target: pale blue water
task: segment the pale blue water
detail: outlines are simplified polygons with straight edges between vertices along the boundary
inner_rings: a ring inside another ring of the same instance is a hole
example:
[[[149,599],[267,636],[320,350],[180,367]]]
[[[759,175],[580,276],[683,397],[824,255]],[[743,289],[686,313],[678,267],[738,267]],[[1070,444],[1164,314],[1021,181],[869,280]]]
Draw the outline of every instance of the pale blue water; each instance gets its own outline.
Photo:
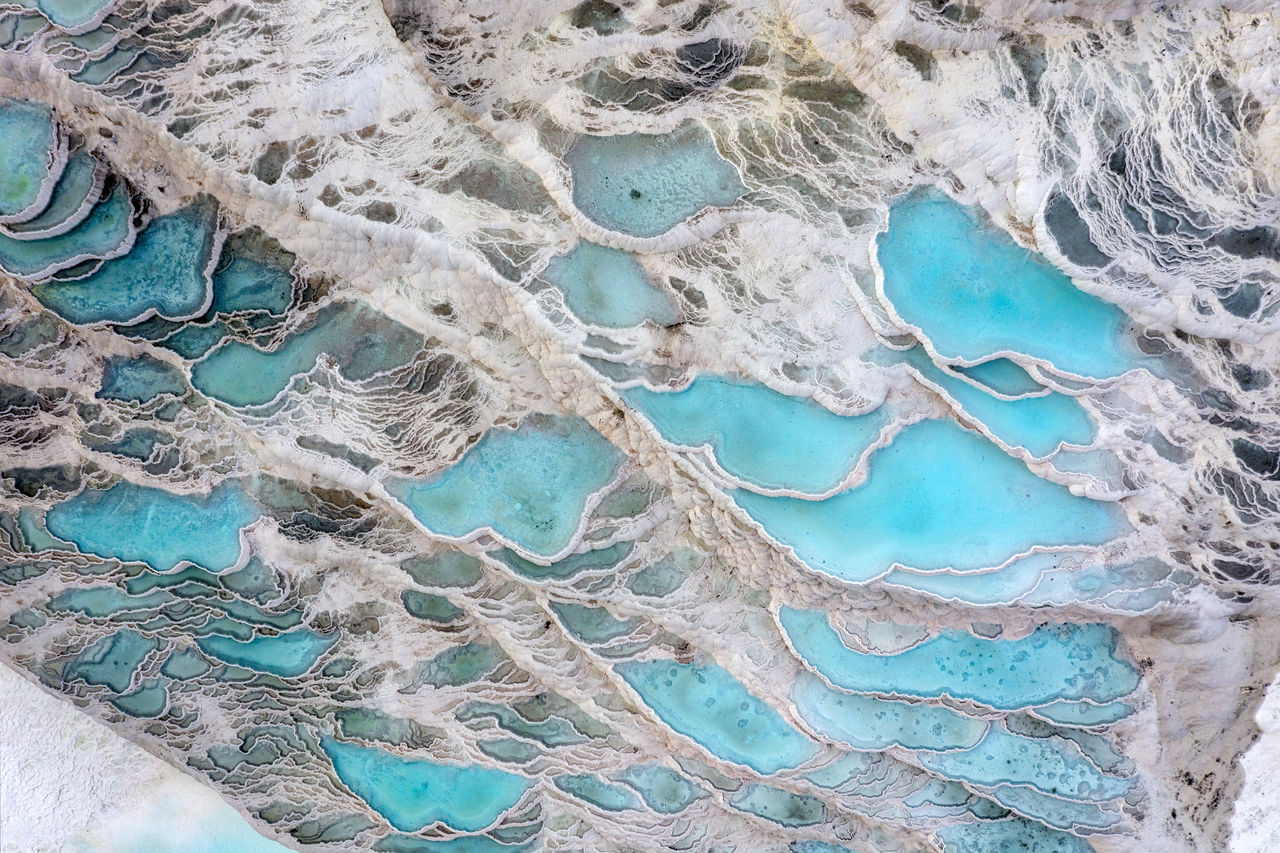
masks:
[[[78,612],[94,618],[102,618],[128,611],[143,613],[154,610],[174,600],[173,596],[167,592],[159,591],[140,596],[130,595],[114,586],[96,586],[66,590],[52,597],[46,606],[53,611],[67,611]]]
[[[188,390],[183,374],[177,368],[146,355],[133,358],[115,355],[108,360],[104,370],[102,388],[94,395],[100,399],[146,402],[161,394],[183,395]]]
[[[1046,573],[1062,566],[1065,554],[1041,552],[1020,558],[997,570],[988,572],[946,572],[924,573],[895,569],[884,576],[884,582],[907,587],[946,599],[980,605],[995,605],[1015,600],[1035,589]]]
[[[648,319],[662,326],[673,323],[679,318],[670,297],[648,280],[643,269],[631,254],[617,249],[581,241],[571,252],[551,258],[542,275],[563,293],[567,307],[583,322],[598,326],[620,328],[637,326]]]
[[[681,811],[696,800],[706,796],[699,788],[682,775],[660,764],[631,765],[622,773],[621,780],[636,789],[649,807],[662,814],[673,814]]]
[[[839,416],[810,399],[784,395],[755,382],[738,381],[713,374],[703,374],[681,391],[655,392],[641,386],[620,391],[625,400],[650,420],[667,441],[689,448],[709,443],[720,467],[738,479],[768,490],[787,490],[817,495],[835,488],[890,421],[890,414],[883,408],[861,416]]]
[[[162,674],[173,679],[184,680],[201,676],[212,668],[195,649],[185,648],[173,651],[161,667]]]
[[[1082,702],[1056,701],[1035,709],[1036,714],[1062,725],[1087,727],[1112,724],[1133,713],[1133,706],[1124,702],[1112,702],[1098,705]]]
[[[1010,446],[1025,448],[1034,458],[1045,458],[1058,450],[1061,444],[1090,445],[1096,437],[1096,429],[1088,413],[1075,397],[1055,392],[1040,396],[1006,400],[989,394],[934,364],[921,346],[904,353],[882,350],[878,359],[884,363],[902,362],[911,365],[928,381],[938,386],[958,404],[966,414],[982,423],[998,438]],[[998,374],[980,373],[999,381],[1012,378],[1007,368]],[[1016,387],[1013,382],[1001,382],[1006,387]]]
[[[127,255],[108,262],[93,274],[81,280],[46,284],[36,289],[38,299],[71,322],[85,324],[104,322],[132,323],[154,312],[167,319],[187,319],[203,313],[208,306],[210,287],[207,271],[213,250],[217,217],[216,203],[206,201],[190,205],[171,214],[153,219]]]
[[[1105,775],[1073,745],[1052,739],[1024,737],[1010,733],[1001,725],[995,724],[977,747],[962,752],[918,753],[917,757],[923,767],[940,775],[988,787],[1004,784],[1032,786],[1045,793],[1073,800],[1104,801],[1123,796],[1133,786],[1129,780]]]
[[[1037,393],[1043,391],[1044,387],[1038,382],[1024,369],[1015,362],[1006,358],[997,358],[967,367],[954,367],[956,371],[983,384],[998,393],[1007,396],[1017,396]]]
[[[641,803],[636,794],[626,788],[606,782],[595,776],[583,774],[565,774],[554,777],[554,784],[563,791],[609,811],[636,810],[641,808]]]
[[[406,505],[428,529],[447,536],[463,538],[486,525],[523,550],[549,558],[568,546],[578,527],[589,496],[611,482],[623,460],[623,454],[582,419],[570,416],[533,416],[525,419],[517,429],[492,428],[457,463],[433,479],[422,481],[399,479],[388,483],[388,490]]]
[[[86,490],[48,509],[45,522],[51,534],[75,543],[82,552],[129,561],[143,561],[158,571],[169,571],[186,560],[216,572],[231,567],[238,561],[241,549],[240,530],[258,517],[257,511],[236,484],[222,483],[206,496],[185,496],[121,481],[107,490]]]
[[[1007,853],[1022,850],[1032,853],[1094,853],[1094,849],[1084,838],[1051,829],[1040,824],[1017,817],[1011,817],[1003,820],[951,824],[938,830],[938,837],[943,843],[944,853]]]
[[[17,276],[36,277],[69,266],[86,257],[104,257],[117,251],[131,235],[132,206],[127,190],[118,183],[110,194],[95,205],[89,215],[75,227],[60,235],[41,239],[19,240],[0,234],[0,267]],[[73,283],[55,282],[34,287],[37,297],[48,304],[46,296],[61,287],[72,287]]]
[[[1061,371],[1096,378],[1114,377],[1140,365],[1141,359],[1129,340],[1131,322],[1121,309],[1075,287],[1068,278],[1040,256],[1018,246],[1010,236],[936,190],[926,189],[913,192],[892,204],[888,230],[877,239],[879,261],[884,271],[884,293],[903,319],[921,329],[942,356],[978,362],[1000,351],[1012,351],[1048,361]]]
[[[986,722],[959,714],[946,708],[844,693],[829,687],[818,677],[806,672],[797,678],[792,688],[791,697],[801,717],[818,732],[858,749],[884,750],[896,745],[910,749],[947,750],[974,747],[988,731]]]
[[[733,491],[733,499],[777,540],[792,547],[805,564],[851,582],[870,581],[897,563],[915,568],[969,570],[998,565],[1035,545],[1101,544],[1131,529],[1118,506],[1074,496],[1065,487],[1043,480],[981,436],[948,421],[921,421],[903,430],[890,445],[873,453],[866,483],[822,501],[763,496],[744,490]]]
[[[643,238],[661,234],[708,206],[730,206],[745,191],[736,168],[720,157],[707,130],[700,123],[691,122],[666,135],[580,136],[563,158],[573,174],[573,203],[589,218],[607,228]]]
[[[6,226],[7,232],[19,236],[44,237],[62,233],[79,223],[92,207],[101,190],[105,170],[96,158],[84,151],[78,151],[70,157],[57,182],[47,205],[38,215],[24,222]]]
[[[1106,809],[1092,802],[1073,801],[1047,795],[1031,787],[1004,785],[992,789],[992,800],[1022,815],[1041,821],[1051,827],[1062,830],[1073,830],[1082,827],[1106,829],[1117,825],[1121,818],[1114,808]]]
[[[901,653],[890,655],[865,654],[846,647],[821,611],[798,610],[782,607],[779,614],[785,632],[798,653],[832,683],[848,691],[892,694],[915,698],[933,698],[945,695],[973,700],[1001,710],[1016,710],[1060,699],[1108,702],[1128,695],[1138,686],[1139,672],[1115,654],[1116,632],[1108,624],[1044,625],[1025,638],[1014,640],[984,639],[965,632],[945,631]]]
[[[345,378],[351,381],[361,381],[407,363],[422,346],[422,336],[360,303],[338,302],[326,306],[318,311],[307,328],[289,335],[276,350],[264,351],[244,342],[230,341],[216,348],[192,367],[192,383],[203,393],[237,407],[256,406],[267,404],[288,387],[292,378],[310,371],[322,355],[329,357]],[[244,376],[256,377],[253,383],[244,382]]]
[[[295,677],[308,671],[325,651],[337,641],[339,633],[319,634],[304,628],[300,628],[273,636],[259,635],[246,642],[215,634],[199,638],[197,643],[206,653],[229,663],[284,677]]]
[[[47,105],[16,99],[0,98],[0,139],[4,139],[4,145],[0,145],[0,217],[11,218],[25,214],[34,215],[43,190],[50,176],[50,160],[57,147],[57,135],[51,112]]]
[[[745,765],[761,773],[771,773],[801,764],[816,753],[817,746],[793,728],[769,705],[751,693],[727,671],[715,664],[682,664],[671,661],[629,661],[615,665],[615,669],[673,730],[686,735],[718,757]]]
[[[473,765],[446,765],[420,759],[405,758],[384,750],[321,737],[321,746],[332,762],[341,781],[400,831],[413,832],[439,822],[458,830],[470,832],[484,829],[517,803],[533,782],[522,776]]]
[[[572,555],[545,566],[525,559],[511,549],[502,549],[496,552],[496,556],[518,573],[539,580],[551,578],[564,580],[584,571],[607,570],[615,566],[630,553],[634,545],[630,542],[622,541],[606,548],[592,550]]]

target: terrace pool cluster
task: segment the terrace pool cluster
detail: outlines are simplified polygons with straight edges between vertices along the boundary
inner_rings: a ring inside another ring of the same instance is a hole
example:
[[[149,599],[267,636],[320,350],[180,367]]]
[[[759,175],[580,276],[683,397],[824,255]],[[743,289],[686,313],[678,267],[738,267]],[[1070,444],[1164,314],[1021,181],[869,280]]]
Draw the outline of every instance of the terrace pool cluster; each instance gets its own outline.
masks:
[[[727,12],[711,5],[582,3],[519,40],[473,54],[474,40],[527,26],[495,10],[482,37],[393,4],[317,14],[233,5],[224,14],[162,5],[40,1],[0,13],[0,50],[42,82],[19,95],[0,73],[0,641],[6,662],[209,785],[264,837],[298,849],[478,853],[549,850],[936,851],[1088,851],[1163,838],[1155,816],[1185,805],[1168,764],[1187,744],[1151,745],[1175,664],[1158,658],[1204,583],[1184,531],[1217,529],[1187,494],[1223,481],[1253,495],[1237,468],[1206,469],[1190,444],[1202,406],[1230,421],[1225,393],[1204,391],[1189,352],[1209,344],[1143,327],[1110,279],[1073,280],[1041,253],[1047,203],[982,190],[915,150],[902,118],[853,85],[800,13]],[[938,60],[901,31],[887,43],[925,87]],[[587,43],[599,50],[553,79],[540,75]],[[289,71],[254,79],[264,50]],[[505,81],[518,56],[536,85]],[[868,10],[858,27],[889,27]]]

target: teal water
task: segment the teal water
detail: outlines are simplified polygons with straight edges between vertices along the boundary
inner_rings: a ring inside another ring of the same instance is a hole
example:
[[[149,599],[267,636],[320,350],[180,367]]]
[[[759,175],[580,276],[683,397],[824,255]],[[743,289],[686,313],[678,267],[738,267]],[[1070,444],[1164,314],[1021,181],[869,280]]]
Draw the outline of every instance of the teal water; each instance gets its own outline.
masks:
[[[0,100],[0,139],[4,139],[4,145],[0,147],[0,219],[12,219],[35,214],[49,180],[52,157],[58,146],[57,131],[48,105],[18,99],[4,98]]]
[[[24,222],[9,225],[5,228],[10,234],[22,238],[40,238],[54,236],[63,233],[78,224],[91,209],[102,188],[106,168],[95,158],[83,150],[77,152],[70,157],[57,182],[47,205],[38,215]]]
[[[82,552],[127,561],[142,561],[158,571],[170,571],[186,560],[216,572],[231,567],[238,561],[241,549],[240,530],[259,516],[238,485],[222,483],[206,497],[179,495],[122,481],[106,490],[86,490],[48,509],[45,522],[51,534],[75,543]]]
[[[620,250],[582,241],[569,253],[551,258],[542,275],[562,292],[567,306],[582,321],[592,325],[617,328],[634,327],[648,320],[661,325],[673,324],[678,317],[670,297],[662,290],[649,282],[643,269],[631,254]]]
[[[217,205],[211,201],[202,201],[151,221],[128,254],[105,264],[93,274],[81,280],[45,284],[36,289],[36,295],[46,305],[71,322],[83,324],[107,322],[128,324],[143,319],[153,312],[169,320],[194,318],[206,310],[210,297],[208,269],[215,246],[217,223]]]
[[[417,837],[393,833],[384,837],[374,844],[373,849],[387,853],[526,853],[530,848],[530,844],[514,845],[500,842],[483,835],[461,836],[444,840],[428,840]]]
[[[246,642],[215,634],[199,638],[196,642],[204,652],[232,664],[284,677],[296,677],[308,671],[325,651],[336,642],[339,636],[337,632],[325,635],[302,628],[272,636],[258,635]]]
[[[660,235],[706,207],[732,205],[745,191],[736,168],[720,157],[707,130],[699,123],[691,122],[666,135],[582,136],[563,157],[572,172],[574,204],[590,219],[607,228],[640,237]]]
[[[957,372],[988,387],[997,393],[1007,396],[1017,396],[1033,394],[1044,391],[1044,387],[1038,382],[1024,369],[1015,362],[1006,358],[996,358],[967,367],[957,367],[953,368]]]
[[[93,25],[111,4],[113,0],[34,0],[34,5],[48,20],[66,31],[75,32]],[[21,0],[21,4],[31,9],[32,0]]]
[[[92,684],[105,686],[117,693],[123,693],[129,686],[133,673],[149,653],[158,647],[157,641],[130,629],[123,629],[100,639],[80,653],[66,671],[66,679],[78,677]]]
[[[74,264],[83,259],[105,257],[120,251],[132,235],[132,206],[127,189],[120,183],[109,194],[96,204],[88,216],[71,230],[53,237],[21,241],[0,233],[0,267],[17,276],[35,278]],[[47,295],[56,292],[58,288],[75,286],[70,282],[51,282],[33,288],[38,299],[56,309],[46,299]]]
[[[185,378],[177,368],[149,356],[144,355],[137,357],[114,356],[108,359],[104,370],[102,386],[95,396],[100,399],[125,401],[146,402],[162,394],[183,395],[187,389]]]
[[[293,256],[274,245],[265,245],[268,241],[257,232],[252,231],[232,235],[224,246],[218,267],[213,276],[213,310],[222,313],[245,311],[263,311],[277,316],[284,314],[292,300],[294,281],[292,270],[294,260]]]
[[[621,780],[638,791],[645,802],[650,808],[662,814],[673,814],[683,810],[695,801],[705,795],[699,788],[682,775],[660,764],[631,765],[621,774]]]
[[[982,219],[979,211],[959,205],[935,189],[915,190],[892,205],[888,230],[877,238],[879,262],[884,272],[884,293],[904,320],[921,329],[941,356],[979,362],[1000,351],[1012,351],[1049,362],[1058,370],[1095,378],[1113,377],[1141,365],[1138,354],[1129,341],[1130,320],[1119,308],[1081,290],[1042,257],[1018,246],[1008,234]]]
[[[730,799],[730,804],[737,809],[754,814],[781,825],[791,827],[809,826],[823,821],[827,815],[822,801],[812,796],[801,795],[764,785],[748,784]]]
[[[1025,638],[1015,640],[983,639],[964,632],[946,631],[903,652],[892,655],[865,654],[846,647],[823,613],[782,607],[778,617],[795,651],[837,687],[857,692],[883,693],[915,698],[935,698],[943,695],[972,700],[1000,710],[1016,710],[1057,700],[1089,700],[1105,703],[1129,695],[1139,684],[1139,672],[1115,655],[1116,632],[1107,624],[1043,625]]]
[[[1016,817],[1002,820],[959,823],[943,827],[936,833],[943,844],[943,853],[1005,853],[1022,850],[1032,853],[1094,853],[1094,848],[1083,837],[1054,830],[1035,822]]]
[[[680,664],[673,661],[632,661],[616,664],[615,669],[667,725],[697,742],[713,754],[766,774],[801,764],[817,752],[817,746],[790,726],[771,706],[752,694],[726,670],[714,664]]]
[[[1010,446],[1025,448],[1033,458],[1041,459],[1053,454],[1062,445],[1090,445],[1096,437],[1096,429],[1088,413],[1075,397],[1055,392],[1039,396],[1007,400],[989,394],[934,364],[922,347],[916,347],[905,353],[883,351],[882,356],[886,361],[899,361],[911,365],[928,381],[939,387],[959,405],[966,415],[982,423],[993,435]],[[996,381],[1010,378],[1006,369]],[[1004,383],[1007,388],[1014,383]]]
[[[861,416],[839,416],[810,399],[781,394],[759,384],[705,373],[681,391],[654,392],[640,386],[620,391],[625,400],[650,420],[667,441],[689,448],[709,444],[719,466],[739,480],[770,490],[788,490],[808,494],[820,494],[835,488],[854,467],[860,457],[877,439],[892,416],[883,408]]]
[[[111,700],[112,704],[125,713],[138,718],[151,718],[159,716],[167,707],[169,699],[167,687],[163,680],[146,680],[138,690]]]
[[[1066,487],[1043,480],[981,436],[948,421],[931,420],[905,428],[890,445],[872,454],[866,483],[822,501],[763,496],[743,490],[734,491],[733,499],[779,541],[792,547],[806,564],[848,581],[861,582],[880,576],[896,563],[924,570],[951,568],[963,571],[996,566],[1034,546],[1101,544],[1132,529],[1118,506],[1072,495]]]
[[[960,752],[918,753],[917,757],[923,767],[942,776],[988,787],[1007,784],[1031,786],[1046,794],[1074,800],[1103,801],[1123,796],[1133,786],[1129,780],[1105,775],[1072,744],[1055,739],[1022,737],[1009,732],[1001,725],[993,725],[985,738],[974,748]]]
[[[858,749],[884,750],[896,745],[915,750],[947,750],[972,748],[980,742],[987,730],[986,722],[959,714],[946,708],[844,693],[830,688],[821,679],[806,672],[797,679],[792,688],[791,696],[801,717],[818,732]]]
[[[186,648],[172,652],[161,667],[162,674],[172,679],[184,680],[201,676],[211,669],[209,663],[194,649]]]
[[[563,774],[553,778],[554,784],[562,790],[576,797],[608,811],[636,810],[642,807],[640,801],[634,792],[620,786],[611,784],[595,776],[582,774]]]
[[[400,831],[414,832],[438,822],[461,831],[473,832],[486,828],[517,803],[534,782],[521,776],[474,765],[445,765],[419,759],[408,759],[384,750],[323,737],[320,743],[343,783]]]
[[[267,404],[288,387],[292,377],[310,372],[322,355],[329,358],[348,381],[361,381],[408,363],[422,346],[422,336],[361,303],[336,302],[319,309],[306,329],[289,335],[276,350],[265,351],[245,342],[231,341],[216,348],[192,367],[192,383],[203,393],[236,407],[257,406]],[[244,376],[255,376],[256,382],[245,383]]]
[[[400,479],[388,483],[388,490],[411,510],[421,523],[438,534],[461,539],[486,526],[525,551],[550,558],[570,545],[591,495],[613,481],[624,455],[582,419],[572,416],[530,416],[516,429],[492,428],[457,463],[433,479],[424,481]]]
[[[105,83],[130,66],[142,52],[142,48],[125,45],[119,45],[111,50],[107,55],[100,59],[87,62],[72,78],[77,82],[95,86]]]
[[[66,590],[52,597],[46,606],[53,611],[79,612],[94,618],[110,617],[123,612],[145,613],[154,610],[174,600],[172,595],[161,590],[140,596],[130,595],[114,586],[96,586]]]

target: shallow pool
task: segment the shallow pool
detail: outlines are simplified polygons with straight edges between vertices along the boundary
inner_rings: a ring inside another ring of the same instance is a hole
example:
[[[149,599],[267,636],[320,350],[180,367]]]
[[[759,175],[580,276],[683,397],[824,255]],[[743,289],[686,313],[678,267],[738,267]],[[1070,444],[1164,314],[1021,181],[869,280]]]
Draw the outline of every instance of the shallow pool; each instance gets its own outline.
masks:
[[[486,527],[524,551],[550,559],[571,545],[591,496],[613,481],[623,461],[623,454],[582,419],[571,416],[536,416],[527,417],[517,429],[492,428],[456,464],[434,478],[420,481],[400,479],[388,483],[388,490],[406,505],[427,529],[460,540]]]
[[[48,509],[45,522],[51,534],[75,543],[82,552],[128,561],[142,561],[158,571],[168,571],[187,561],[216,572],[236,564],[241,553],[240,530],[258,517],[258,513],[237,484],[222,483],[206,496],[180,495],[123,481],[105,490],[86,490]]]
[[[904,320],[921,329],[943,357],[979,361],[1006,350],[1047,361],[1061,371],[1096,378],[1116,376],[1143,363],[1131,340],[1129,318],[1119,308],[1076,288],[1069,278],[1042,257],[1017,245],[1007,233],[988,222],[978,209],[964,207],[933,188],[916,190],[892,204],[888,230],[877,238],[878,256],[884,275],[884,294]]]
[[[1139,671],[1116,655],[1116,631],[1105,623],[1043,625],[1025,638],[1014,640],[984,639],[962,631],[945,631],[903,652],[890,655],[867,654],[848,648],[830,625],[824,612],[782,607],[778,617],[795,651],[835,685],[850,691],[891,694],[920,698],[948,696],[973,700],[1000,710],[1015,710],[1059,700],[1089,700],[1104,703],[1129,695],[1139,684]]]
[[[750,767],[760,773],[771,773],[800,764],[817,753],[817,746],[785,721],[771,706],[752,694],[726,670],[714,664],[681,664],[674,661],[655,660],[651,661],[631,661],[615,665],[616,670],[672,729],[689,737],[718,757]]]
[[[634,327],[648,320],[661,325],[673,324],[678,317],[669,295],[649,281],[643,269],[632,254],[616,249],[582,241],[569,253],[552,258],[542,273],[543,277],[561,291],[568,308],[584,323],[604,327],[621,328]]]
[[[683,390],[655,392],[641,386],[621,391],[623,398],[650,420],[668,442],[687,447],[710,446],[718,464],[727,473],[744,482],[769,491],[786,490],[806,494],[821,494],[837,487],[890,422],[890,412],[884,407],[862,416],[839,416],[810,399],[785,395],[760,384],[704,373]]]
[[[458,830],[471,832],[485,829],[516,803],[533,782],[522,776],[473,765],[449,765],[406,757],[381,749],[323,737],[320,745],[331,760],[341,781],[400,831],[414,832],[439,822]]]
[[[580,137],[564,156],[573,176],[572,201],[588,218],[609,229],[641,237],[660,235],[708,206],[729,206],[745,192],[737,169],[719,155],[708,131],[698,122],[688,122],[667,135],[636,134]]]
[[[742,489],[733,493],[734,500],[781,543],[791,546],[807,565],[852,582],[871,581],[897,564],[925,570],[952,568],[963,571],[996,566],[1036,545],[1097,545],[1131,530],[1123,512],[1116,505],[1073,496],[1066,487],[1041,479],[982,436],[948,421],[930,420],[905,428],[889,446],[878,450],[871,456],[866,483],[822,501],[763,496]]]

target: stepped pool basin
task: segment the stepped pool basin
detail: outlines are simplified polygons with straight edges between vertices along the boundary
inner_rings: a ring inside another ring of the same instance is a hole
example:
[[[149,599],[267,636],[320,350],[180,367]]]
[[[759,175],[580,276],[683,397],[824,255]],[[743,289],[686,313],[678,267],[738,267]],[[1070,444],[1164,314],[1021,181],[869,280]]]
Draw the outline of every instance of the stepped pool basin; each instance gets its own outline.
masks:
[[[1065,487],[1043,480],[981,436],[965,430],[951,421],[929,420],[907,427],[888,445],[871,455],[866,483],[821,501],[762,496],[745,490],[733,491],[734,501],[810,567],[852,582],[872,581],[898,564],[923,570],[951,568],[962,571],[998,566],[1035,546],[1100,545],[1132,529],[1117,506],[1072,495]]]
[[[516,804],[533,782],[521,776],[481,767],[447,765],[419,759],[406,758],[388,751],[323,736],[320,742],[341,780],[400,831],[413,832],[440,822],[454,829],[469,832],[481,830],[493,823],[502,813]]]
[[[746,191],[736,168],[720,156],[708,132],[700,123],[689,123],[666,135],[633,134],[613,136],[581,136],[563,158],[572,172],[574,205],[593,221],[609,229],[640,237],[659,236],[708,206],[730,206]]]
[[[726,670],[714,664],[681,664],[674,661],[629,661],[614,668],[672,729],[689,737],[718,757],[751,767],[759,773],[772,773],[801,764],[816,753],[817,746],[793,728],[771,707],[752,694]]]
[[[859,416],[839,416],[810,399],[788,396],[760,384],[704,373],[680,391],[652,391],[641,386],[622,390],[624,399],[643,414],[668,442],[685,447],[710,446],[716,462],[726,473],[760,490],[820,494],[837,488],[892,420],[887,407]]]
[[[75,544],[82,552],[129,561],[142,561],[158,571],[169,571],[188,561],[215,572],[235,566],[241,554],[240,530],[259,517],[257,511],[238,485],[229,482],[219,485],[207,496],[186,496],[123,481],[105,490],[86,490],[50,508],[45,519],[50,533]]]
[[[269,403],[288,387],[293,377],[309,373],[323,355],[350,381],[358,382],[400,366],[412,359],[423,343],[420,336],[361,303],[337,302],[323,307],[313,315],[305,329],[292,333],[275,350],[265,351],[247,343],[231,341],[219,346],[193,365],[191,376],[195,387],[209,396],[236,407],[260,406]],[[258,380],[250,384],[243,381],[245,375],[255,376]]]
[[[935,189],[916,190],[892,204],[888,228],[876,241],[885,295],[903,319],[922,330],[941,356],[973,362],[1007,351],[1046,361],[1062,372],[1094,378],[1114,377],[1144,364],[1131,340],[1131,322],[1121,309],[1075,287],[1069,278],[1039,256],[1017,245],[1007,234]]]
[[[208,308],[210,297],[209,266],[216,250],[217,234],[217,207],[212,201],[201,201],[171,214],[153,219],[143,231],[127,255],[109,262],[87,278],[74,281],[49,283],[35,290],[41,301],[71,322],[85,324],[109,322],[129,324],[144,319],[154,313],[167,319],[189,319],[201,314]]]
[[[1105,624],[1045,625],[1019,640],[984,639],[964,632],[946,631],[899,654],[880,655],[857,652],[845,645],[822,612],[781,608],[778,619],[796,652],[836,686],[851,691],[919,698],[949,697],[973,700],[999,710],[1018,710],[1059,700],[1089,700],[1103,704],[1126,696],[1138,686],[1139,672],[1127,662],[1115,656],[1116,630]]]
[[[464,539],[487,527],[524,552],[542,558],[554,557],[571,545],[590,498],[614,480],[623,461],[622,453],[580,418],[534,416],[525,420],[517,429],[491,428],[457,463],[433,479],[425,482],[401,479],[390,482],[388,488],[427,528],[449,537]]]
[[[584,323],[602,327],[619,328],[635,327],[648,320],[662,326],[672,324],[678,317],[670,296],[647,280],[644,270],[632,255],[617,249],[582,241],[569,253],[552,258],[541,275],[562,292],[567,307]]]
[[[319,634],[307,629],[301,628],[275,635],[260,635],[245,641],[215,634],[199,638],[197,643],[207,654],[233,664],[285,677],[295,677],[307,672],[324,652],[338,640],[338,634]]]
[[[0,147],[0,222],[20,221],[36,214],[47,200],[61,165],[56,156],[60,141],[51,111],[47,105],[25,100],[0,98],[0,137],[7,143]]]

